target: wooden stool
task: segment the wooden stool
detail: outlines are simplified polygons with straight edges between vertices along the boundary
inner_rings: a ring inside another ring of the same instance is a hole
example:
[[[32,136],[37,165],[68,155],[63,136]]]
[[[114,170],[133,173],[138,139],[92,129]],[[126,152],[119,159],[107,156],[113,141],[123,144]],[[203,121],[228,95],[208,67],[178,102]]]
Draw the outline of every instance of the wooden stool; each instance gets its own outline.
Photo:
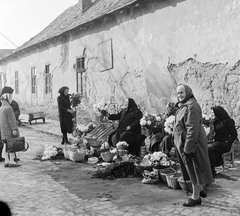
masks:
[[[225,153],[222,155],[223,159],[223,163],[222,168],[223,172],[225,169],[225,167],[226,157],[228,157],[229,155],[230,159],[229,161],[231,162],[231,167],[234,167],[234,159],[235,161],[234,154],[234,145],[232,145],[232,147],[230,151],[226,153]]]

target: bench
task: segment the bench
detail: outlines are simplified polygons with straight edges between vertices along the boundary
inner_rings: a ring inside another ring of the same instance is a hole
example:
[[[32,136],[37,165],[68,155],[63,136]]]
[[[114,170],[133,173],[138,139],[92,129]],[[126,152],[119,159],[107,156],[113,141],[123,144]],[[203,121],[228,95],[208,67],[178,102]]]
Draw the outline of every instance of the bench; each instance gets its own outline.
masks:
[[[29,119],[28,120],[30,125],[32,121],[35,120],[36,123],[38,119],[42,119],[43,123],[45,123],[45,114],[42,112],[37,112],[35,113],[29,113]]]

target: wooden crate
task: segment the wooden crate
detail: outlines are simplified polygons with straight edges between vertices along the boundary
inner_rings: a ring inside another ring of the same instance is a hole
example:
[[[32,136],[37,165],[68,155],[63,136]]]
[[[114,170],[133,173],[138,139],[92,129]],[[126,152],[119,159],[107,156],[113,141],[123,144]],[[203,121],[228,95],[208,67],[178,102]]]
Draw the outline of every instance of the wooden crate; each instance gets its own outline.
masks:
[[[43,123],[45,123],[45,116],[44,112],[37,112],[35,113],[29,113],[29,119],[28,120],[31,125],[31,121],[35,120],[36,123],[36,120],[41,119],[42,119]]]
[[[108,137],[115,129],[115,125],[111,123],[101,123],[101,124],[97,126],[94,130],[87,134],[85,137],[87,140],[89,145],[96,148],[100,147],[103,142],[107,141]]]

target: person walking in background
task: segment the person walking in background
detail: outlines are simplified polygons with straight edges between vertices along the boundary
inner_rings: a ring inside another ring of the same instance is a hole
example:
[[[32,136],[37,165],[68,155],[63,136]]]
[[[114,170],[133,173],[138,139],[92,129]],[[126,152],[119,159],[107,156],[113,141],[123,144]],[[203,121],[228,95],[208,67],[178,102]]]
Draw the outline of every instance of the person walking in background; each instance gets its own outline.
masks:
[[[211,167],[213,176],[215,177],[216,175],[215,167],[217,167],[223,165],[223,159],[222,157],[223,153],[229,152],[231,149],[233,143],[237,138],[237,133],[234,120],[229,116],[227,112],[223,107],[219,106],[215,106],[211,108],[211,113],[213,118],[214,138],[212,143],[208,143],[208,150]]]
[[[192,206],[201,205],[202,202],[201,197],[206,197],[206,193],[203,189],[204,185],[212,183],[213,179],[208,155],[206,135],[202,125],[202,112],[200,106],[194,96],[192,90],[189,86],[181,84],[177,88],[177,92],[178,102],[179,108],[176,114],[176,117],[174,129],[174,142],[176,147],[180,165],[184,181],[190,180],[192,185],[193,191],[192,196],[188,200],[183,206],[192,207]]]
[[[60,94],[57,99],[58,105],[59,117],[60,121],[60,125],[61,131],[63,135],[61,144],[70,144],[70,142],[68,140],[67,133],[72,133],[73,127],[72,114],[73,116],[74,112],[71,108],[70,100],[69,95],[69,88],[66,86],[64,86],[59,89],[58,93],[60,93]]]
[[[138,156],[140,152],[141,136],[141,129],[140,120],[142,117],[142,113],[132,98],[127,98],[126,101],[126,107],[122,111],[117,114],[108,115],[108,119],[111,120],[119,120],[119,124],[117,129],[109,136],[109,144],[113,146],[117,146],[115,145],[120,141],[126,141],[129,145],[128,149],[130,154],[136,155]]]
[[[15,159],[15,154],[13,153],[8,153],[6,150],[6,140],[12,138],[19,136],[18,126],[16,118],[13,109],[10,105],[12,101],[12,92],[13,92],[11,87],[6,86],[2,89],[0,100],[1,98],[2,105],[0,108],[0,127],[1,137],[2,141],[4,144],[2,152],[2,157],[5,158],[5,162],[4,167],[17,167],[22,165],[17,163],[16,163],[14,159]]]

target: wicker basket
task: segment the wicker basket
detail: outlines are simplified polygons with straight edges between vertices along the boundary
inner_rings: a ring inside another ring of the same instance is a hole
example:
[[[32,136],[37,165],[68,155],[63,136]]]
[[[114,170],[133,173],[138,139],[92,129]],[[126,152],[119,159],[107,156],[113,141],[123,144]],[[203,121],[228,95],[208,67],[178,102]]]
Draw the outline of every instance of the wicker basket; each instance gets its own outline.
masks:
[[[73,151],[69,151],[69,159],[74,162],[83,162],[85,159],[86,153],[84,152],[79,152],[77,153]]]
[[[178,180],[178,179],[181,175],[181,173],[176,173],[174,174],[166,175],[166,178],[168,187],[175,189],[181,188],[180,187]]]
[[[136,174],[143,176],[142,175],[143,171],[145,170],[152,171],[153,167],[153,165],[149,166],[142,166],[141,167],[140,162],[141,161],[137,162],[133,165],[135,165],[135,170]]]
[[[186,183],[182,178],[181,176],[180,178],[177,179],[179,180],[177,180],[179,184],[182,189],[183,190],[187,193],[192,193],[193,189],[192,190],[192,185],[190,181],[186,181]]]
[[[103,160],[103,161],[107,162],[111,162],[113,160],[114,154],[109,151],[105,152],[103,152],[102,151],[101,156]]]
[[[167,183],[167,177],[165,176],[169,175],[177,173],[176,172],[173,168],[169,167],[170,168],[164,168],[166,169],[159,170],[159,175],[162,181],[162,182]]]

